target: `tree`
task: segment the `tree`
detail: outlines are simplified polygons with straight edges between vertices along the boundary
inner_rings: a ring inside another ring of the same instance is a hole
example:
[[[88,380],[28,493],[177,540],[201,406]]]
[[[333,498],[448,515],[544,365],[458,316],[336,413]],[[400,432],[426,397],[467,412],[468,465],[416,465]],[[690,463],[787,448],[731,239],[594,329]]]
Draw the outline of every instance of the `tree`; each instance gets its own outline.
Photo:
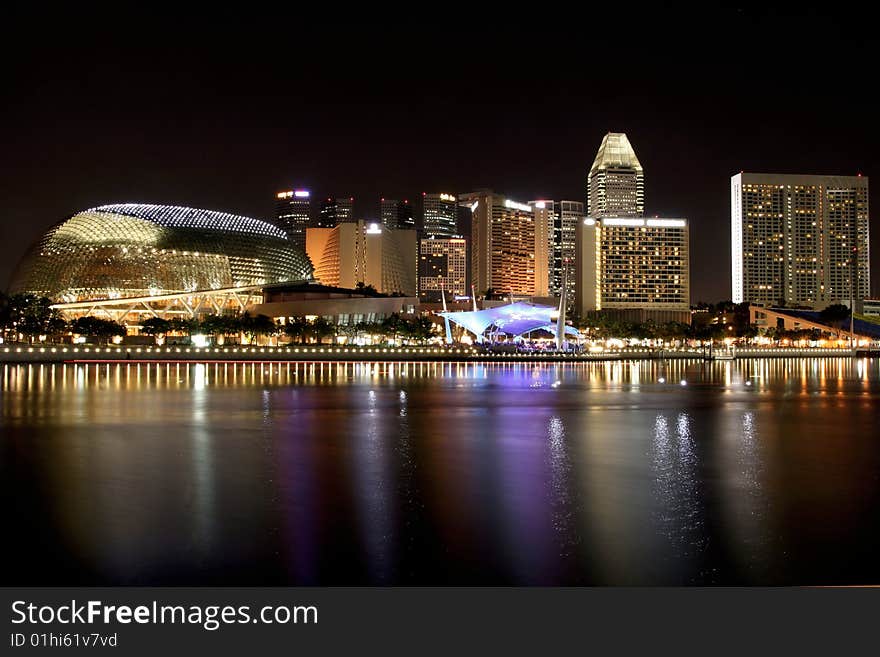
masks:
[[[407,323],[407,333],[409,337],[418,341],[424,345],[430,338],[434,336],[434,330],[435,324],[427,316],[422,316],[411,319]]]
[[[377,322],[361,321],[356,324],[356,336],[360,337],[365,334],[371,335],[382,334],[383,330],[383,326],[381,322]]]
[[[168,332],[178,333],[188,337],[192,335],[192,333],[198,329],[198,323],[195,319],[189,318],[175,318],[168,320],[169,323]]]
[[[143,321],[140,331],[143,334],[153,336],[158,339],[159,336],[164,337],[170,330],[171,325],[169,321],[158,317],[151,317]]]
[[[351,344],[359,333],[358,324],[347,323],[349,324],[336,325],[337,333],[346,337],[346,344]]]
[[[363,293],[369,295],[378,296],[379,294],[376,288],[371,284],[365,285],[363,281],[358,281],[355,288],[358,292]]]
[[[310,323],[302,316],[296,316],[289,319],[289,320],[285,325],[283,330],[285,335],[295,340],[298,339],[301,344],[305,344],[306,339],[310,332]]]
[[[242,323],[241,316],[237,315],[216,315],[217,329],[224,338],[224,342],[227,336],[234,336],[237,344],[240,340],[240,336],[242,332]]]
[[[31,294],[15,294],[4,298],[0,312],[0,321],[4,330],[10,330],[16,334],[24,334],[31,342],[35,338],[42,335],[51,335],[63,332],[67,326],[60,313],[51,307],[52,303],[50,299]]]
[[[680,322],[672,321],[661,325],[658,329],[658,335],[667,340],[683,340],[687,338],[689,333],[689,325]]]
[[[691,325],[690,338],[702,341],[713,341],[722,339],[725,335],[726,329],[724,325],[719,323],[713,323],[715,324],[701,325]]]
[[[750,340],[758,336],[759,332],[758,326],[754,324],[748,324],[745,328],[741,329],[738,328],[736,333],[738,338],[742,338],[748,340]]]
[[[757,336],[757,327],[750,322],[750,306],[749,302],[743,302],[735,305],[733,311],[733,320],[732,324],[734,328],[734,333],[736,337],[743,338],[749,338]]]
[[[240,316],[241,326],[241,330],[252,344],[257,336],[271,336],[277,333],[278,328],[273,319],[265,315],[261,314],[255,316],[246,311]]]
[[[225,337],[232,335],[237,336],[242,333],[242,323],[241,316],[222,314],[211,314],[207,315],[203,315],[192,329],[206,335],[214,336],[218,344],[225,343]],[[218,340],[222,336],[223,340]]]
[[[636,323],[633,328],[635,338],[652,340],[655,339],[659,336],[659,328],[653,320],[648,320],[642,323]]]
[[[386,337],[391,336],[396,342],[401,332],[405,331],[405,320],[401,317],[399,313],[392,313],[383,320],[381,324],[381,332]]]
[[[11,329],[11,319],[9,297],[1,291],[0,294],[0,337],[5,337],[5,332],[9,329]]]
[[[323,337],[335,336],[336,332],[335,324],[333,324],[323,316],[319,316],[312,321],[311,326],[311,331],[319,344],[323,344]]]
[[[844,322],[850,320],[850,309],[846,305],[840,304],[834,304],[828,306],[819,313],[822,322],[834,327],[839,333]]]
[[[127,333],[125,327],[114,321],[88,316],[78,318],[71,322],[70,329],[75,333],[84,336],[102,339],[107,343],[112,338],[116,336],[123,336]]]

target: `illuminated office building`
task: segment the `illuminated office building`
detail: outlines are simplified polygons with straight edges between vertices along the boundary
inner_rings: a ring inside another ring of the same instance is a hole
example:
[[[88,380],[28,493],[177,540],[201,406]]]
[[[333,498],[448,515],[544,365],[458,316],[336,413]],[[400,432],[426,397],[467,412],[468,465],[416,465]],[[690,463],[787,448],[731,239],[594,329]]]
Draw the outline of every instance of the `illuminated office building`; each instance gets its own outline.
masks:
[[[734,302],[748,301],[760,305],[796,305],[819,309],[838,302],[849,306],[853,298],[857,310],[870,291],[868,177],[741,173],[731,177],[732,295]]]
[[[561,294],[563,279],[563,266],[568,268],[568,299],[574,304],[574,271],[576,231],[584,218],[583,203],[576,201],[566,201],[539,200],[529,202],[535,210],[536,223],[543,225],[545,219],[549,222],[548,233],[549,250],[548,257],[548,280],[549,294],[557,297]]]
[[[396,294],[415,297],[417,292],[417,238],[415,230],[385,229],[377,222],[354,221],[341,223],[332,228],[311,228],[306,231],[306,251],[315,267],[315,278],[324,285],[351,289],[361,282],[365,285],[372,285],[379,293]]]
[[[607,133],[603,139],[587,177],[587,216],[597,218],[608,216],[621,217],[635,217],[644,215],[644,175],[642,167],[625,133]]]
[[[548,260],[549,241],[542,234],[542,228],[536,228],[534,207],[517,202],[490,191],[484,190],[460,196],[458,201],[470,205],[473,215],[472,223],[471,266],[472,283],[480,294],[492,288],[497,293],[524,296],[546,296],[548,279],[546,264]],[[544,263],[543,271],[536,267],[536,263]]]
[[[354,221],[354,197],[342,197],[337,198],[331,197],[327,197],[321,204],[316,225],[316,227],[325,228],[332,228],[339,224]]]
[[[305,230],[310,226],[311,203],[310,192],[306,190],[288,190],[276,194],[276,204],[275,225],[284,231],[292,243],[298,248],[304,250],[305,246]]]
[[[439,237],[444,236],[449,237],[457,234],[458,206],[456,196],[448,193],[423,193],[422,198],[423,206],[422,225],[425,235]]]
[[[383,227],[391,229],[415,229],[415,220],[411,204],[407,199],[403,200],[380,198],[380,219]]]

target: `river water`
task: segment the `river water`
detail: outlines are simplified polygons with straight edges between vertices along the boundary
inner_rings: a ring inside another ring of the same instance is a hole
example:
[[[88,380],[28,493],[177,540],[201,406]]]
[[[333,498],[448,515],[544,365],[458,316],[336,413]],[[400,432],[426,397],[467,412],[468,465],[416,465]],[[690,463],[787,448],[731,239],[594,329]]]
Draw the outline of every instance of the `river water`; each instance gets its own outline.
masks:
[[[258,584],[523,584],[527,585],[880,584],[880,410],[880,365],[877,360],[831,358],[726,361],[614,362],[554,365],[414,363],[0,365],[0,480],[3,492],[3,584],[253,585]]]

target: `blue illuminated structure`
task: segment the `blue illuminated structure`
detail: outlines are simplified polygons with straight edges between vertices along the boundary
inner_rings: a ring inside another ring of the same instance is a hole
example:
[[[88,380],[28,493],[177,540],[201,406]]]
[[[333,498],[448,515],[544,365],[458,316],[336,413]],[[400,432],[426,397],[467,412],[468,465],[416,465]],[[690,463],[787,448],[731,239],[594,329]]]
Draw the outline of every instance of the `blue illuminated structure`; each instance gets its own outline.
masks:
[[[477,342],[482,342],[486,331],[492,326],[494,332],[500,332],[517,337],[536,330],[543,330],[557,336],[558,324],[557,324],[559,309],[555,307],[535,304],[527,302],[517,302],[482,310],[439,313],[444,318],[462,327],[476,336]],[[579,336],[579,332],[573,327],[566,325],[564,331],[566,335]]]

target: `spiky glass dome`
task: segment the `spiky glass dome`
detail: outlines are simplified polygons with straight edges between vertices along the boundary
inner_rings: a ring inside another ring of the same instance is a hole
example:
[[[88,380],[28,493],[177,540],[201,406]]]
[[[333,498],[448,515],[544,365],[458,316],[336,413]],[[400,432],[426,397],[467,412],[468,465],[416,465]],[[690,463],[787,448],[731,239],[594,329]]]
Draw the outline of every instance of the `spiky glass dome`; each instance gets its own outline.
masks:
[[[265,221],[216,211],[174,206],[138,204],[118,204],[97,207],[79,212],[52,227],[24,256],[13,278],[11,291],[36,293],[59,302],[151,296],[308,280],[312,278],[312,266],[306,254],[292,245],[283,231]]]

